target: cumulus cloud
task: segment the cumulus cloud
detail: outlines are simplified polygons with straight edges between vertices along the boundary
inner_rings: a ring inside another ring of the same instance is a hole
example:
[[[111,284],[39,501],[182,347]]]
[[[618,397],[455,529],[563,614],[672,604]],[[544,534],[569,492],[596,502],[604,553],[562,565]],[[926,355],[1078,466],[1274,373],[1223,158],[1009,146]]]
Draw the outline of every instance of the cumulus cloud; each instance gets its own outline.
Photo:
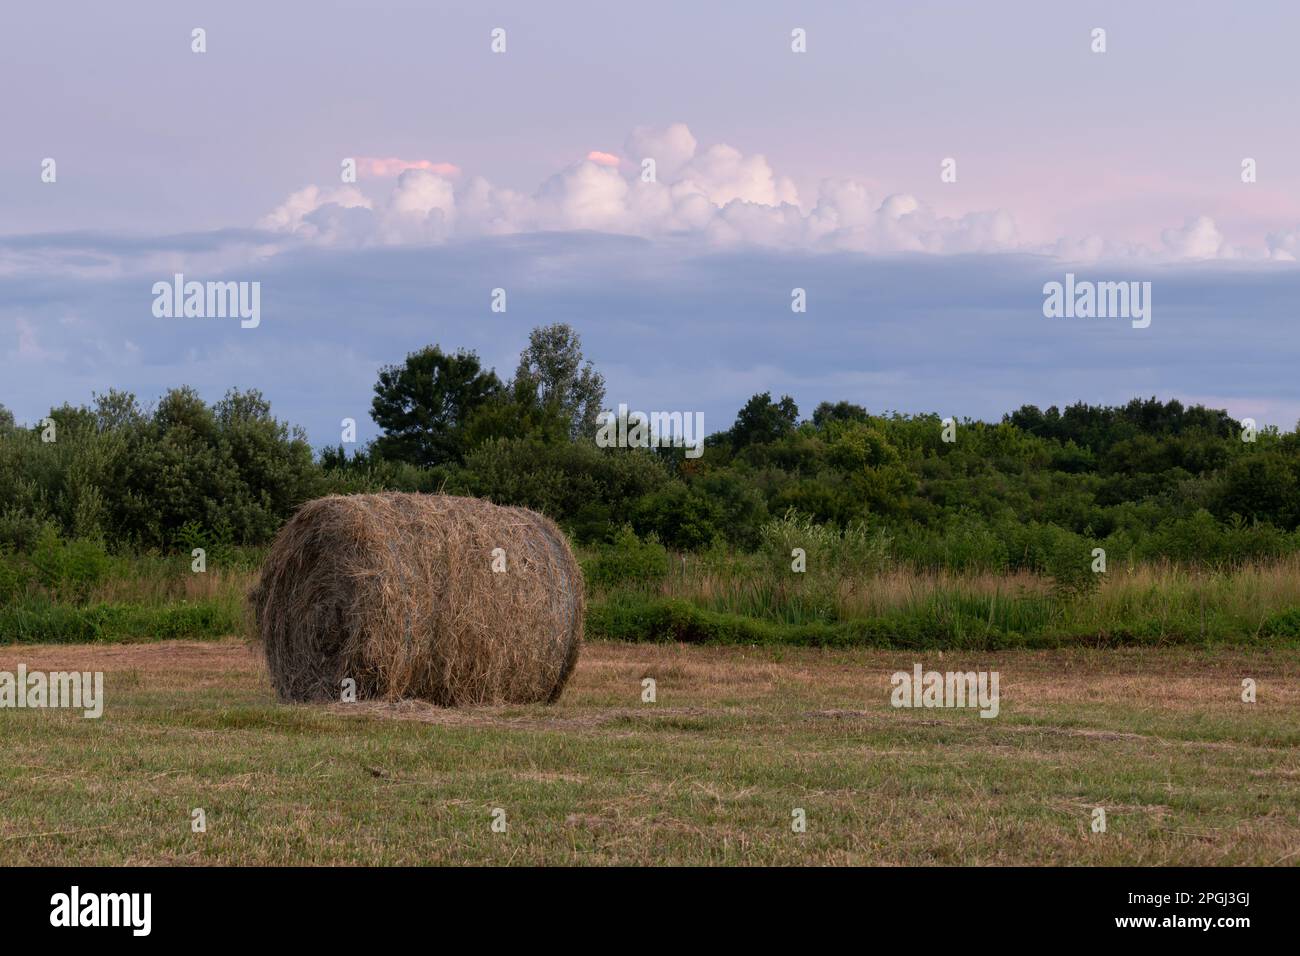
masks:
[[[454,228],[457,213],[454,186],[447,178],[425,169],[409,169],[400,175],[381,217],[381,232],[388,241],[397,242],[436,241],[450,237]]]
[[[315,225],[307,221],[310,215],[325,206],[332,205],[342,208],[372,208],[372,202],[357,187],[349,185],[327,190],[315,185],[309,185],[294,192],[281,204],[257,222],[259,228],[274,232],[283,232],[299,234],[304,238],[317,238],[321,236]]]
[[[645,159],[654,159],[658,176],[666,180],[674,179],[695,154],[698,143],[685,123],[674,123],[665,128],[638,127],[629,135],[625,144],[625,152],[639,168]]]
[[[1229,251],[1225,244],[1224,239],[1213,220],[1204,215],[1188,219],[1182,227],[1166,229],[1162,233],[1162,239],[1165,249],[1176,258],[1195,259],[1209,259],[1227,255]]]
[[[1266,240],[1268,258],[1280,261],[1292,262],[1300,258],[1300,225],[1292,230],[1269,234]]]
[[[959,218],[939,218],[916,197],[908,195],[872,196],[862,184],[848,179],[823,182],[811,212],[805,212],[792,179],[777,174],[766,158],[722,143],[701,147],[685,123],[660,128],[638,127],[625,142],[626,163],[613,153],[592,150],[586,158],[550,176],[532,195],[501,188],[478,176],[457,185],[453,176],[423,161],[367,160],[370,169],[388,172],[403,167],[387,200],[374,204],[354,186],[327,191],[312,185],[297,191],[258,223],[261,228],[321,243],[404,244],[544,230],[592,230],[646,237],[688,234],[714,245],[742,244],[839,250],[949,252],[992,251],[1016,247],[1016,224],[1005,211],[975,212]],[[645,175],[646,160],[654,160],[654,176]]]
[[[543,225],[553,228],[631,231],[626,201],[628,183],[616,169],[587,160],[576,164],[548,179],[537,193],[535,215]]]
[[[719,144],[692,158],[679,175],[680,182],[696,189],[716,205],[723,206],[734,200],[769,206],[775,206],[785,203],[797,204],[798,198],[792,182],[788,178],[776,178],[766,159],[762,155],[746,156],[731,146]]]
[[[685,123],[662,127],[638,127],[626,138],[623,155],[596,150],[549,177],[531,194],[501,187],[479,176],[462,178],[458,167],[448,163],[367,158],[360,161],[370,174],[398,176],[387,198],[373,201],[353,185],[329,190],[311,185],[297,191],[259,222],[259,228],[322,244],[413,244],[541,231],[597,231],[649,238],[688,235],[714,246],[746,244],[777,248],[876,253],[912,252],[938,254],[1025,251],[1083,263],[1116,258],[1208,259],[1248,257],[1228,244],[1212,219],[1200,215],[1163,232],[1161,248],[1153,250],[1092,236],[1062,238],[1054,243],[1027,245],[1012,215],[1004,209],[978,210],[957,216],[940,216],[918,196],[902,193],[876,195],[863,183],[850,179],[825,180],[806,204],[790,178],[778,174],[762,154],[747,154],[728,144],[701,145]],[[1254,252],[1282,261],[1300,256],[1300,232],[1270,235],[1268,252]],[[654,160],[654,176],[646,175],[646,160]]]
[[[528,230],[527,223],[535,218],[535,205],[532,198],[522,193],[506,188],[495,187],[482,177],[473,177],[459,193],[456,198],[462,232],[468,235],[505,235]]]

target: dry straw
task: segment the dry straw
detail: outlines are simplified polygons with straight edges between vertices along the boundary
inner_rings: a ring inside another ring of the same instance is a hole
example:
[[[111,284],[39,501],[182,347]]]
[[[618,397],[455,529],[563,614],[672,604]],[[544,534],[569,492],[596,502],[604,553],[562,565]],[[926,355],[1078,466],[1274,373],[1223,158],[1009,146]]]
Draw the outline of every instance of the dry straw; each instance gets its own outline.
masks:
[[[483,500],[439,495],[389,493],[321,498],[305,504],[279,532],[264,565],[260,582],[250,597],[255,628],[277,693],[287,701],[339,700],[343,680],[353,678],[359,699],[419,698],[445,706],[556,701],[578,659],[585,605],[581,571],[562,532],[549,519],[525,509],[498,506]]]

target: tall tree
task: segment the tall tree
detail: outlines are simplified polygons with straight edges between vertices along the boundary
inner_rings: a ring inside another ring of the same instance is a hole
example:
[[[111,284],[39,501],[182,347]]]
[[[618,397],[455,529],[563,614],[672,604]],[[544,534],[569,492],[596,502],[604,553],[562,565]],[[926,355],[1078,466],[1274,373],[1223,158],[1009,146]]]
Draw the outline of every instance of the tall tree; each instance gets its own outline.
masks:
[[[94,401],[94,410],[98,427],[101,431],[142,425],[146,419],[133,393],[110,388],[106,394],[93,393]]]
[[[812,418],[813,424],[819,428],[832,422],[866,422],[869,417],[867,410],[863,406],[844,400],[833,403],[824,401],[815,408]]]
[[[786,394],[777,402],[773,402],[770,391],[753,396],[739,412],[731,431],[732,446],[738,450],[750,445],[770,443],[794,430],[798,423],[799,410],[793,399]]]
[[[597,421],[605,395],[604,378],[588,360],[584,365],[580,336],[567,324],[558,323],[534,329],[530,334],[528,346],[522,351],[515,379],[516,388],[534,396],[539,405],[556,409],[570,422],[570,437],[595,437]]]
[[[476,353],[464,350],[448,355],[435,345],[407,355],[404,364],[385,366],[380,372],[372,405],[372,417],[384,433],[374,441],[373,450],[381,458],[426,466],[462,461],[465,451],[465,427],[473,412],[499,392],[503,386],[494,371],[483,369]]]

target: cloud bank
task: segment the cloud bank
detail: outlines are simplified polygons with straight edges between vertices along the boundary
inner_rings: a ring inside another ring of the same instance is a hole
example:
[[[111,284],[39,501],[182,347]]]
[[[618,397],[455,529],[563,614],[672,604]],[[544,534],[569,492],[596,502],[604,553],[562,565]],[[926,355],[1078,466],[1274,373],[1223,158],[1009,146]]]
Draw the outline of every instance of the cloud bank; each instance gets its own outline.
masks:
[[[729,427],[740,405],[754,392],[790,393],[806,414],[821,400],[850,399],[875,411],[898,409],[994,419],[1023,403],[1122,402],[1139,395],[1201,400],[1289,428],[1300,415],[1294,371],[1300,343],[1289,331],[1300,284],[1300,269],[1247,262],[1143,264],[1101,272],[1106,279],[1153,279],[1155,316],[1149,329],[1134,330],[1128,321],[1047,319],[1042,312],[1044,282],[1061,278],[1061,264],[1043,257],[1012,254],[935,256],[913,253],[865,257],[854,253],[806,254],[747,246],[703,251],[691,237],[652,240],[584,232],[492,237],[431,245],[377,245],[357,249],[301,244],[229,275],[262,282],[262,325],[242,330],[238,320],[158,319],[151,314],[150,281],[169,275],[0,276],[0,359],[6,370],[0,401],[29,423],[63,401],[90,401],[91,393],[118,386],[153,400],[169,387],[188,383],[215,400],[230,386],[261,388],[281,416],[305,426],[317,446],[337,442],[342,418],[356,418],[363,441],[375,434],[367,413],[378,368],[428,344],[476,349],[488,364],[509,375],[533,326],[568,321],[583,335],[585,352],[608,378],[608,402],[639,408],[702,411],[708,430]],[[46,246],[95,260],[123,254],[113,240],[72,237]],[[232,234],[226,244],[189,241],[194,255],[217,260],[247,238]],[[509,312],[491,312],[491,289],[509,288]],[[790,310],[793,287],[807,289],[807,313]],[[148,258],[152,245],[125,251]]]
[[[925,201],[910,193],[876,193],[856,179],[824,179],[812,196],[801,196],[792,179],[777,174],[762,154],[746,154],[728,144],[701,145],[685,123],[660,128],[639,126],[627,137],[622,155],[597,149],[546,179],[531,194],[496,185],[480,176],[463,177],[458,166],[421,160],[366,160],[359,167],[369,179],[398,176],[387,196],[371,198],[358,186],[328,188],[312,185],[299,189],[257,223],[259,229],[318,244],[355,246],[429,243],[536,232],[596,231],[648,238],[689,236],[711,247],[745,245],[824,252],[961,254],[1017,251],[1087,262],[1109,259],[1193,260],[1254,258],[1292,261],[1300,231],[1272,235],[1258,250],[1230,247],[1212,219],[1198,214],[1164,230],[1158,247],[1111,242],[1099,236],[1064,237],[1049,245],[1023,242],[1013,214],[1005,209],[976,210],[959,216],[940,216]]]

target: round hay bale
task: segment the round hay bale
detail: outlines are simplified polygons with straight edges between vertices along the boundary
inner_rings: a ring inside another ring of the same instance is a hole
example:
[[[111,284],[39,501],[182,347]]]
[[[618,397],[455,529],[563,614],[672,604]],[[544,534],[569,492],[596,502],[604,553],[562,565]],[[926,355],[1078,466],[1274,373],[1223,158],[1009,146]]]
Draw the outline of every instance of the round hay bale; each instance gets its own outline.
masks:
[[[266,559],[259,584],[250,596],[254,625],[277,695],[288,701],[339,701],[344,679],[355,679],[358,699],[421,699],[445,706],[556,701],[578,659],[585,607],[583,576],[563,533],[548,519],[527,509],[498,506],[483,500],[442,495],[387,493],[328,497],[308,502],[282,527]]]

